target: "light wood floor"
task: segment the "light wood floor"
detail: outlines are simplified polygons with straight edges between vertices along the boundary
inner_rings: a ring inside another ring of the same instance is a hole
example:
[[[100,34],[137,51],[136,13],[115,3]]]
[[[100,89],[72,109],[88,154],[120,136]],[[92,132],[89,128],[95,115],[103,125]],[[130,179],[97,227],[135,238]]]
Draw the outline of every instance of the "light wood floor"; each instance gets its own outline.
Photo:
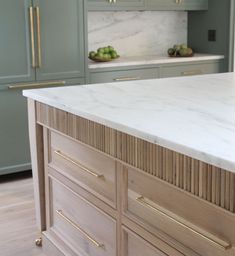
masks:
[[[34,207],[33,192],[32,177],[25,177],[20,179],[8,180],[3,180],[0,175],[0,256],[46,256],[41,252],[41,248],[35,246],[34,241],[38,236],[37,229],[35,223],[35,216]]]

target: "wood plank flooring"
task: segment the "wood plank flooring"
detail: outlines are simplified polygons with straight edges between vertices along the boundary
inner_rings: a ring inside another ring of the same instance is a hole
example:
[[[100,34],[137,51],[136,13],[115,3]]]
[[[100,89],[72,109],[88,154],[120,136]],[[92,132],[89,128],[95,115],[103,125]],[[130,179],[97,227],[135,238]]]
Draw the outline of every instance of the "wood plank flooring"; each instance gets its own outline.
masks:
[[[45,256],[42,252],[42,248],[35,246],[34,240],[39,237],[36,226],[35,221],[34,201],[33,194],[33,185],[31,176],[27,174],[20,177],[8,178],[7,179],[0,175],[0,256]]]

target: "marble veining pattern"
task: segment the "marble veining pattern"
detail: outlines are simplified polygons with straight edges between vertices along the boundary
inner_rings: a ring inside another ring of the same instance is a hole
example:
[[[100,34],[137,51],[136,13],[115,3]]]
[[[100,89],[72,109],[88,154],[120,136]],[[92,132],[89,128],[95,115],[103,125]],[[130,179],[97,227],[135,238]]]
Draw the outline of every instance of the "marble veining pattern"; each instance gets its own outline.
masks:
[[[166,52],[168,48],[172,47],[173,44],[180,43],[187,43],[187,12],[176,12],[166,11],[152,12],[148,11],[140,12],[88,12],[88,46],[89,50],[96,50],[100,47],[110,45],[114,46],[118,51],[121,56],[131,56],[154,55],[161,55]]]
[[[24,95],[38,101],[100,123],[107,126],[160,145],[205,162],[235,172],[235,73],[218,74],[187,77],[158,79],[117,83],[77,86],[32,90],[24,91]]]

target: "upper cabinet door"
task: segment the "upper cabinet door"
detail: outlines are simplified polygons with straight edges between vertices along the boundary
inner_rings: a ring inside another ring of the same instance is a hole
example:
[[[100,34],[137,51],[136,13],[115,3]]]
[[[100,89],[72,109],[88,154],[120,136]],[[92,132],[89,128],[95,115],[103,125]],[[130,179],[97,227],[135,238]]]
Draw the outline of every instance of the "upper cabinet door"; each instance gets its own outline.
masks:
[[[83,0],[34,0],[35,19],[37,67],[36,76],[36,80],[41,80],[62,79],[83,77],[85,72],[84,71],[85,67],[84,60],[84,4]]]
[[[105,11],[109,11],[128,10],[144,10],[145,8],[145,0],[88,0],[88,10],[93,11],[98,11],[96,10]]]
[[[149,10],[184,10],[188,11],[192,10],[207,10],[208,8],[208,0],[146,0],[146,9]]]
[[[21,82],[31,81],[35,80],[35,71],[32,67],[31,37],[30,30],[29,8],[31,5],[31,1],[27,0],[1,0],[0,3],[0,83],[4,83]]]

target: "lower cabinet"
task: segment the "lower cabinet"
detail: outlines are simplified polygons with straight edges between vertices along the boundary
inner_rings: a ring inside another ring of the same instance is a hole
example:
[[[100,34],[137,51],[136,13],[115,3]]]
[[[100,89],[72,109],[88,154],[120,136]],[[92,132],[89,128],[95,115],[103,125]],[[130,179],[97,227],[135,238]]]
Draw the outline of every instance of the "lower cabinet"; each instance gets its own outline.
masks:
[[[132,81],[146,79],[150,79],[159,78],[159,69],[157,68],[147,68],[143,69],[130,69],[114,71],[93,72],[90,73],[90,83],[100,83],[113,82]]]
[[[124,256],[141,256],[145,255],[152,256],[172,256],[170,255],[179,256],[184,256],[184,255],[175,249],[166,244],[165,245],[164,247],[159,243],[155,241],[152,243],[146,240],[146,235],[141,237],[126,227],[122,226],[122,250],[121,255]],[[147,236],[152,236],[148,232]]]
[[[18,172],[32,169],[31,166],[28,133],[27,108],[27,99],[22,96],[22,90],[43,87],[72,85],[73,84],[82,84],[85,82],[84,79],[69,79],[71,80],[55,81],[47,81],[40,83],[32,83],[20,84],[22,83],[11,85],[0,85],[0,118],[1,122],[0,129],[0,140],[1,144],[0,165],[0,175]]]
[[[216,73],[220,73],[221,71],[221,62],[207,62],[209,63],[191,64],[187,65],[183,64],[179,65],[168,65],[161,68],[161,77],[166,78],[164,77],[169,77],[188,76],[199,75]]]
[[[101,210],[95,207],[79,195],[58,181],[52,178],[50,181],[50,204],[51,212],[50,210],[51,225],[50,229],[68,246],[78,255],[90,255],[105,256],[116,255],[116,221]]]
[[[235,256],[235,215],[221,207],[173,184],[144,171],[144,167],[136,168],[121,162],[119,156],[132,149],[128,143],[125,136],[116,144],[117,134],[105,129],[93,122],[70,114],[66,117],[61,110],[51,109],[43,104],[38,103],[37,113],[39,123],[46,125],[43,129],[44,157],[45,198],[46,218],[43,247],[45,255],[66,256],[171,256]],[[155,166],[168,166],[164,175],[170,176],[171,162],[168,163],[170,154],[167,150],[162,148],[163,151],[155,151]],[[67,129],[63,129],[57,120],[66,120]],[[180,166],[176,165],[177,173],[184,173]],[[102,133],[104,135],[103,141],[95,139]],[[133,155],[137,154],[133,146]],[[214,178],[212,182],[218,182]],[[234,183],[230,185],[234,189]],[[153,162],[149,161],[152,166]]]
[[[199,75],[217,73],[223,72],[223,68],[222,61],[212,61],[208,62],[194,62],[184,63],[170,64],[158,65],[155,67],[151,67],[145,66],[147,67],[141,69],[137,66],[133,68],[127,67],[120,69],[107,68],[104,70],[95,69],[91,69],[90,72],[89,83],[93,84],[94,83],[118,82],[125,81],[130,81],[147,79],[162,78],[172,77],[187,76]]]

